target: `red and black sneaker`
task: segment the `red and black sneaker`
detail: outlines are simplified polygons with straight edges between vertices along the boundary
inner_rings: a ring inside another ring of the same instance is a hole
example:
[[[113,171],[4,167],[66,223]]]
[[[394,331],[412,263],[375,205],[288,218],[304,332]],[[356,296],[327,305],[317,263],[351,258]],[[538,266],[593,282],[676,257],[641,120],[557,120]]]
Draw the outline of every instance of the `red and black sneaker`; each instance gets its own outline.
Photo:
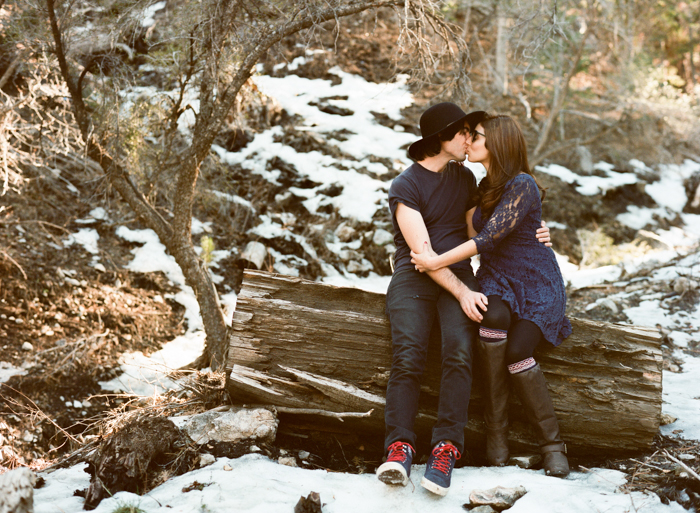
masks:
[[[398,441],[389,446],[387,460],[378,468],[376,472],[378,479],[386,484],[393,485],[400,485],[405,486],[408,482],[410,474],[413,455],[416,453],[410,444]]]
[[[424,477],[422,478],[421,485],[432,493],[443,496],[448,493],[451,481],[451,476],[454,465],[456,461],[461,455],[454,445],[442,441],[433,450],[427,462]]]

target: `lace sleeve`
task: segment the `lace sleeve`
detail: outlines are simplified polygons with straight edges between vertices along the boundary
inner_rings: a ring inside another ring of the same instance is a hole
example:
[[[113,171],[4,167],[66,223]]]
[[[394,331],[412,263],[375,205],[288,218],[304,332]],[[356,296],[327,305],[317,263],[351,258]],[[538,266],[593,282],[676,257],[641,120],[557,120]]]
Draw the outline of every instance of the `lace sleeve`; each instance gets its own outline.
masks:
[[[507,183],[500,201],[493,213],[477,236],[473,238],[479,254],[491,251],[499,244],[501,240],[511,233],[525,217],[530,210],[533,204],[539,197],[539,190],[534,180],[528,175],[519,175]]]

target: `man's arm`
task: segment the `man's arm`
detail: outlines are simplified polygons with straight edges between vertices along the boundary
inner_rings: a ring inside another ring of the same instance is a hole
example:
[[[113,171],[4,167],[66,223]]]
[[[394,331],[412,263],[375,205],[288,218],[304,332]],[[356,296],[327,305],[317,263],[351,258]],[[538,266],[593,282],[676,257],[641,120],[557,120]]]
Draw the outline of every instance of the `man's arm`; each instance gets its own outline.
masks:
[[[453,295],[460,303],[463,310],[468,317],[479,323],[483,317],[476,306],[486,312],[488,300],[483,294],[471,290],[447,267],[434,271],[426,272],[435,282]],[[417,253],[423,251],[424,242],[429,242],[428,232],[420,212],[399,203],[396,210],[396,217],[400,230],[410,249]]]

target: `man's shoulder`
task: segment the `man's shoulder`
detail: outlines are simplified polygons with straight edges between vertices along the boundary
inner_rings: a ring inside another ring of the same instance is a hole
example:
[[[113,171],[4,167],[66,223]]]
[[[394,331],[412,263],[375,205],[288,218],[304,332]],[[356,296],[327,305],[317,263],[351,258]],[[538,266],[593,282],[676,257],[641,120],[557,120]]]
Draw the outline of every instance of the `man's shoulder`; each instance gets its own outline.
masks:
[[[416,173],[416,164],[414,163],[405,169],[397,176],[393,179],[389,190],[404,186],[409,183],[413,183],[417,180]]]

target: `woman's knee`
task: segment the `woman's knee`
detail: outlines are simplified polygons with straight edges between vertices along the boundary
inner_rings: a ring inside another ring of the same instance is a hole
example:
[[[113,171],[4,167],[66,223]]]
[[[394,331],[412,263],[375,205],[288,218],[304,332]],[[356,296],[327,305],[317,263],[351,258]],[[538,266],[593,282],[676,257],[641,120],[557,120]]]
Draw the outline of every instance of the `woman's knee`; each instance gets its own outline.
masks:
[[[534,348],[529,347],[515,344],[511,344],[510,339],[506,349],[505,360],[506,365],[508,365],[522,361],[527,359],[533,356],[534,352]]]
[[[511,314],[508,305],[498,296],[488,296],[488,306],[485,312],[482,311],[483,319],[480,324],[487,328],[496,329],[506,331],[509,329],[511,322]]]
[[[505,357],[507,365],[513,364],[532,357],[536,348],[542,339],[542,334],[538,326],[530,321],[520,319],[515,321],[508,333],[508,340]]]

